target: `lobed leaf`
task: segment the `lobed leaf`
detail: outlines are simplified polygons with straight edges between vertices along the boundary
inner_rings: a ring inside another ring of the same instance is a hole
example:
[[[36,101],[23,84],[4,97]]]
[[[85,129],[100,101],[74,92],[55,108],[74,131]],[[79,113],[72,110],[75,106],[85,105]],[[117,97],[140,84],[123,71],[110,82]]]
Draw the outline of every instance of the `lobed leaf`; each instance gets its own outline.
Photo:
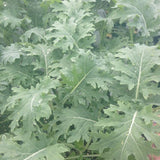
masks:
[[[57,48],[61,48],[65,52],[68,50],[73,50],[71,49],[75,48],[79,50],[79,48],[91,48],[91,44],[92,44],[94,40],[93,36],[94,28],[93,24],[90,22],[94,20],[88,16],[92,16],[91,15],[90,9],[91,11],[91,7],[88,2],[87,4],[82,1],[68,0],[70,1],[63,1],[62,3],[58,4],[57,3],[57,7],[54,7],[53,12],[59,12],[59,14],[57,17],[58,20],[54,22],[50,28],[46,30],[48,30],[48,35],[46,35],[46,39],[50,40],[54,39],[54,44]],[[83,9],[85,8],[86,10]]]
[[[23,20],[23,19],[18,18],[12,14],[9,10],[5,10],[1,13],[0,17],[1,21],[0,19],[0,24],[3,24],[5,28],[6,27],[9,25],[10,25],[12,29],[13,29],[18,26],[20,26]]]
[[[121,74],[114,77],[123,85],[124,84],[128,85],[128,89],[130,90],[134,90],[135,94],[135,99],[138,99],[141,93],[146,100],[151,95],[159,95],[160,91],[158,87],[158,83],[160,78],[159,73],[159,69],[153,68],[157,65],[160,66],[160,56],[159,51],[156,47],[136,44],[133,49],[128,48],[124,48],[120,50],[119,49],[119,53],[115,55],[115,59],[112,63],[114,67],[112,69],[119,72]]]
[[[8,103],[5,105],[5,109],[12,111],[10,118],[12,121],[10,125],[12,132],[18,125],[19,127],[19,121],[20,119],[23,123],[24,130],[27,130],[28,134],[32,132],[34,129],[35,124],[36,126],[36,119],[37,121],[42,117],[49,117],[51,114],[51,110],[49,105],[49,101],[50,101],[56,96],[48,92],[52,88],[56,88],[58,84],[58,82],[49,78],[43,78],[45,79],[41,80],[41,83],[37,84],[35,88],[33,87],[30,88],[32,89],[25,89],[22,87],[17,88],[13,88],[13,92],[16,93],[8,99]]]
[[[104,110],[105,114],[107,114],[108,118],[104,119],[102,119],[98,122],[95,124],[104,128],[107,127],[114,127],[114,130],[110,133],[102,134],[102,136],[98,136],[99,140],[91,145],[91,149],[98,149],[101,153],[106,149],[109,151],[104,152],[104,158],[107,159],[124,160],[128,160],[129,155],[134,155],[137,160],[142,159],[140,160],[145,160],[148,158],[148,154],[159,154],[160,145],[160,138],[155,132],[152,125],[152,121],[160,122],[160,119],[153,113],[152,112],[152,108],[153,107],[149,106],[144,107],[140,112],[138,109],[140,107],[131,103],[127,103],[119,102],[119,106],[115,106],[111,105],[112,106],[108,109]],[[152,143],[154,143],[155,144],[157,148],[155,149],[152,148]],[[138,107],[137,111],[135,107]]]
[[[32,39],[32,40],[34,43],[41,42],[43,39],[44,41],[45,32],[46,31],[42,28],[35,27],[31,29],[26,31],[21,37],[21,39],[23,42],[27,42]]]
[[[7,62],[11,63],[15,62],[15,60],[20,58],[20,56],[24,54],[19,47],[15,44],[10,44],[12,45],[7,47],[3,50],[2,54],[1,59],[2,57],[2,61],[5,65]]]
[[[68,151],[68,148],[66,147],[62,144],[52,144],[50,140],[52,139],[48,139],[45,135],[41,135],[43,136],[43,139],[40,135],[38,136],[39,140],[38,140],[34,137],[33,137],[29,139],[23,135],[25,137],[18,139],[17,137],[13,137],[9,138],[4,135],[3,134],[2,139],[0,142],[0,153],[4,155],[2,156],[3,160],[36,160],[40,159],[55,160],[64,160],[64,158],[61,154]],[[23,144],[18,144],[21,142]]]
[[[107,99],[107,95],[104,95],[103,92],[104,91],[108,90],[108,84],[111,83],[110,77],[109,77],[108,73],[105,73],[102,67],[103,65],[104,64],[100,64],[93,60],[92,61],[92,57],[89,58],[90,55],[82,55],[79,57],[75,58],[73,65],[71,65],[71,70],[70,68],[62,72],[64,73],[62,79],[63,77],[62,83],[66,86],[63,92],[66,92],[64,97],[62,101],[62,105],[63,104],[72,96],[75,101],[79,101],[80,97],[81,97],[87,101],[90,102],[92,101],[93,97],[97,99],[97,100],[101,98]],[[99,93],[99,95],[96,94]]]
[[[89,141],[90,137],[90,133],[94,128],[94,123],[96,122],[97,116],[98,115],[94,115],[94,113],[89,112],[87,109],[82,106],[80,109],[80,107],[78,108],[64,109],[59,115],[57,120],[55,121],[60,122],[62,122],[57,126],[57,130],[56,137],[58,138],[62,135],[67,136],[67,142],[70,143],[77,141],[81,140],[80,139],[84,140]]]
[[[120,18],[120,23],[122,23],[126,22],[129,27],[136,27],[140,33],[141,31],[143,36],[149,36],[151,31],[152,32],[159,29],[160,18],[158,14],[157,14],[159,9],[158,8],[155,3],[155,0],[145,1],[147,0],[140,0],[142,1],[136,0],[118,0],[115,7],[118,9],[111,14],[111,18],[114,19]]]

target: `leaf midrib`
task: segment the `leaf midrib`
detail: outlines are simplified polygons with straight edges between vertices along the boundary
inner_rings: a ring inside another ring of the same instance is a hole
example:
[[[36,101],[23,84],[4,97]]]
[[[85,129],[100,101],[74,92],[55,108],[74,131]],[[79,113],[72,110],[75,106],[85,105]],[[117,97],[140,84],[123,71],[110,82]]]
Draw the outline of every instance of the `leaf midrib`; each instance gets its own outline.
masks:
[[[144,23],[145,36],[147,36],[147,32],[146,34],[147,30],[147,24],[142,12],[135,6],[132,5],[128,3],[119,3],[130,8],[132,8],[136,10],[139,14],[140,15],[142,20]]]
[[[81,79],[70,92],[71,93],[67,93],[69,94],[65,96],[62,101],[62,106],[68,99],[75,91],[80,85],[81,83],[82,85],[82,83],[87,77],[94,68],[96,66],[93,66]]]
[[[138,98],[140,85],[141,78],[142,70],[143,59],[144,53],[144,47],[143,49],[140,61],[139,68],[139,72],[137,81],[137,85],[136,90],[135,97],[136,101]]]
[[[47,55],[44,49],[44,47],[43,49],[41,45],[38,46],[41,48],[42,53],[44,57],[45,67],[45,74],[48,75],[48,66]]]
[[[97,121],[87,118],[81,117],[74,117],[76,116],[70,118],[75,119],[83,120],[91,122],[96,123]]]
[[[135,123],[136,123],[135,120],[137,116],[137,113],[139,112],[136,111],[133,116],[131,124],[129,128],[127,136],[123,145],[123,147],[121,151],[121,157],[120,155],[121,159],[122,160],[124,159],[122,159],[123,153],[124,151],[128,141],[128,140],[130,136],[135,143],[137,145],[137,142],[136,143],[135,139],[132,134],[132,130]],[[139,150],[141,155],[143,156],[143,153],[142,155],[141,151],[138,146],[136,147],[138,147]]]
[[[29,156],[24,159],[24,160],[28,160],[41,152],[45,151],[47,149],[45,148],[39,150],[38,151],[33,153]]]

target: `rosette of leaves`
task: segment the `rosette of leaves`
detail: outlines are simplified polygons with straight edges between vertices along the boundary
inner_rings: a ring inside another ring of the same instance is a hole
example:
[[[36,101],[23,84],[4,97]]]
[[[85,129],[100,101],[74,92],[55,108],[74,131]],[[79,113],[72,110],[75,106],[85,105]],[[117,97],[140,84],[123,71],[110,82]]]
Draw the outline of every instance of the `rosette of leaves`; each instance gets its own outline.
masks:
[[[81,48],[91,48],[91,45],[94,41],[93,33],[95,29],[94,28],[92,15],[91,10],[91,6],[88,2],[71,0],[67,1],[65,0],[58,4],[57,4],[56,8],[53,4],[53,13],[57,13],[58,11],[57,19],[52,25],[52,26],[47,29],[49,34],[45,37],[49,40],[54,40],[53,42],[56,47],[62,49],[65,53],[67,50],[71,50],[74,48],[78,49]]]

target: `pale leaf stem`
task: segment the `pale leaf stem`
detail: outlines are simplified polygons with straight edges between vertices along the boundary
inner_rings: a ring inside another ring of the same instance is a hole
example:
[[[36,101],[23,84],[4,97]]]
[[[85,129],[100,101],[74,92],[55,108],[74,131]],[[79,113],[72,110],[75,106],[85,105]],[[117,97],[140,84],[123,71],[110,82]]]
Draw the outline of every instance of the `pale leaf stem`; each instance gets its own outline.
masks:
[[[137,111],[136,111],[133,116],[131,124],[129,129],[128,132],[127,136],[123,145],[123,147],[121,153],[121,157],[122,157],[122,155],[126,146],[126,145],[128,141],[128,139],[131,135],[133,126],[135,122],[135,119],[137,115]],[[121,159],[122,159],[122,158],[121,158]]]
[[[45,148],[42,149],[32,154],[23,160],[29,160],[30,159],[41,152],[42,152],[47,149]]]
[[[138,77],[136,90],[135,99],[137,100],[139,92],[140,84],[141,77],[142,71],[142,66],[144,53],[144,48],[141,56],[141,58],[139,68],[139,72]]]

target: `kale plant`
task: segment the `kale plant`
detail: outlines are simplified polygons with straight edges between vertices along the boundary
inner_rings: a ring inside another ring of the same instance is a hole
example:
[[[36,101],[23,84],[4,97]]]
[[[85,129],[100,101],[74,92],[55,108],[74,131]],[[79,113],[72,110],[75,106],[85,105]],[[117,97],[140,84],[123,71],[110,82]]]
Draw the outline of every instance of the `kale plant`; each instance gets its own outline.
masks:
[[[0,0],[0,7],[0,104],[0,160],[68,160],[72,159],[79,160],[146,160],[153,155],[160,156],[160,137],[158,136],[160,120],[158,116],[160,112],[160,45],[159,41],[160,33],[160,4],[158,0],[53,0]]]

